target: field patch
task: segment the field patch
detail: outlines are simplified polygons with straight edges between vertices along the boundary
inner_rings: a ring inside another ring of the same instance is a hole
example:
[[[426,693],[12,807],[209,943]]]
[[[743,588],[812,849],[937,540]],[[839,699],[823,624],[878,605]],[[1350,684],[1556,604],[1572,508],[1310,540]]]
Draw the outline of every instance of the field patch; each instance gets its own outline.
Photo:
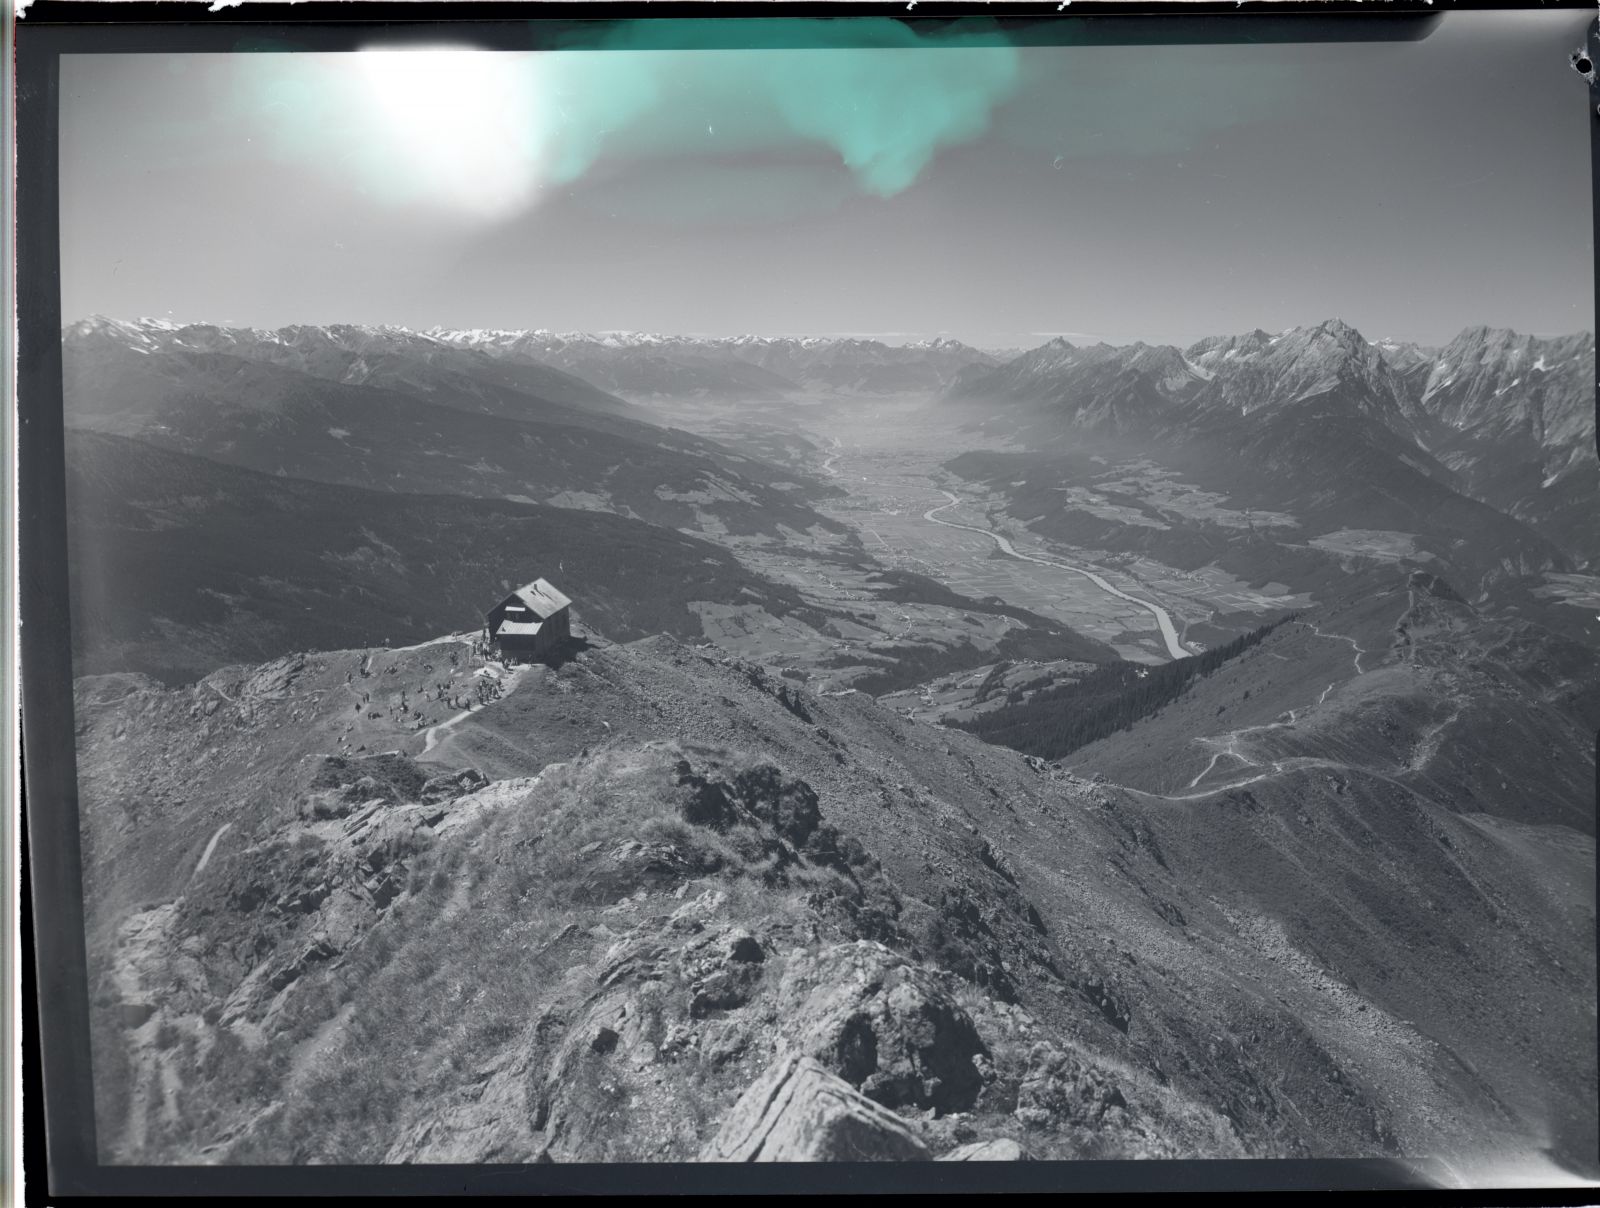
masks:
[[[1147,509],[1187,521],[1237,529],[1264,528],[1299,528],[1299,521],[1290,513],[1229,507],[1227,496],[1183,481],[1178,474],[1143,458],[1129,463],[1118,464],[1112,471],[1095,480],[1094,490],[1105,496],[1116,494],[1135,497]]]
[[[1419,549],[1415,535],[1396,531],[1357,529],[1342,529],[1310,539],[1307,544],[1315,548],[1342,555],[1370,558],[1385,561],[1416,560],[1431,560],[1434,556]]]
[[[1600,576],[1568,573],[1551,573],[1544,574],[1545,586],[1534,589],[1533,594],[1538,597],[1557,600],[1561,603],[1588,610],[1600,610]]]

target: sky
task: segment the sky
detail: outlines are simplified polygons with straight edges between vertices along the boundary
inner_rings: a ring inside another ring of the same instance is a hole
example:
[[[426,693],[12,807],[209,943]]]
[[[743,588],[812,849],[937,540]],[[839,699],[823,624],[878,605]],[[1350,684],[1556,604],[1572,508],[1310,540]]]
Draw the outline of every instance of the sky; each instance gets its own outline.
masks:
[[[416,47],[345,53],[71,55],[62,59],[60,200],[63,322],[95,314],[267,327],[335,323],[702,334],[873,334],[893,341],[942,335],[987,347],[1031,346],[1051,337],[1187,343],[1203,336],[1345,319],[1368,335],[1438,344],[1476,323],[1547,335],[1594,329],[1588,90],[1567,62],[1592,16],[1570,10],[1447,13],[1419,41],[1155,46],[1016,46],[992,26],[959,27],[935,37],[883,20],[855,27],[777,22],[693,50],[661,45],[669,21],[617,23],[590,46],[528,52]]]

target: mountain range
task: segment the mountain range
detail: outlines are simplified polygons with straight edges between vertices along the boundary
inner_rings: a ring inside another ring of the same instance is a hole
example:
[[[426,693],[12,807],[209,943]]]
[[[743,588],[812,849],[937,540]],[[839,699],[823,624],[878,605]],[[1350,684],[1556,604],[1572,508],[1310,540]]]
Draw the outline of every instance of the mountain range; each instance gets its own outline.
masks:
[[[1594,339],[1589,333],[1548,340],[1482,327],[1467,329],[1441,350],[1388,341],[1373,344],[1341,320],[1313,326],[1201,340],[1185,349],[1146,345],[1080,347],[1059,339],[998,366],[966,369],[946,392],[950,400],[988,405],[987,429],[1024,433],[1032,450],[1098,441],[1160,449],[1243,502],[1339,516],[1347,527],[1436,532],[1440,556],[1470,544],[1485,557],[1470,557],[1475,578],[1506,558],[1517,573],[1569,560],[1586,565],[1600,557],[1600,529],[1591,522],[1600,501],[1600,467],[1594,448]]]
[[[1005,361],[949,339],[897,346],[857,339],[556,334],[542,331],[411,331],[389,327],[291,327],[275,331],[93,319],[67,329],[69,421],[131,435],[162,435],[196,452],[248,449],[254,467],[383,487],[374,475],[341,469],[347,450],[314,448],[296,428],[316,423],[328,438],[368,450],[374,411],[415,429],[403,438],[414,444],[436,412],[396,407],[394,397],[537,427],[516,429],[483,422],[448,436],[457,448],[428,451],[439,464],[411,463],[396,476],[418,487],[491,495],[514,480],[535,480],[540,501],[565,491],[587,496],[604,471],[572,451],[592,429],[619,443],[648,441],[675,455],[707,456],[707,443],[636,426],[646,418],[616,396],[772,399],[805,392],[882,395],[941,391],[953,401],[1012,404],[987,417],[987,427],[1023,430],[1033,449],[1097,438],[1165,446],[1195,465],[1205,449],[1247,454],[1219,471],[1242,496],[1266,478],[1261,499],[1302,503],[1342,489],[1341,509],[1374,511],[1365,527],[1412,530],[1418,511],[1442,517],[1448,543],[1488,526],[1495,550],[1512,539],[1501,519],[1458,501],[1478,502],[1533,529],[1554,550],[1532,543],[1534,562],[1600,558],[1600,536],[1587,520],[1600,500],[1600,471],[1593,450],[1593,335],[1543,339],[1485,327],[1468,328],[1442,349],[1366,338],[1344,322],[1204,339],[1184,349],[1166,345],[1078,346],[1060,338]],[[659,521],[705,494],[730,511],[747,484],[694,469],[651,465],[673,500],[633,494],[607,503]],[[259,430],[242,443],[222,420],[188,412],[217,403],[255,413],[277,406],[271,425],[300,448],[267,448]],[[518,445],[569,449],[560,466],[520,456],[501,466],[489,452]],[[361,390],[310,392],[298,374]],[[736,475],[757,468],[723,449],[722,468]],[[236,361],[261,367],[243,381]],[[759,494],[761,511],[775,503],[771,490]],[[265,401],[300,394],[292,406]],[[1405,500],[1397,517],[1384,501]]]
[[[1600,723],[1600,668],[1587,598],[1596,561],[1590,335],[1544,340],[1479,327],[1438,349],[1368,339],[1341,322],[1171,346],[1049,343],[1005,359],[958,344],[293,326],[273,331],[94,318],[63,332],[74,681],[98,1135],[106,1162],[301,1163],[1387,1156],[1546,1161],[1596,1174],[1593,732]],[[550,664],[505,665],[473,642],[486,602],[551,571],[575,602],[575,643]],[[1188,658],[1108,646],[1149,623],[1153,599],[1175,614]]]
[[[511,361],[560,367],[624,396],[699,395],[765,400],[800,391],[880,395],[939,390],[969,364],[997,364],[996,356],[953,340],[939,338],[896,346],[870,339],[817,337],[790,338],[749,336],[709,338],[631,333],[596,334],[435,329],[428,334],[455,346],[486,351]]]
[[[271,332],[94,320],[68,328],[63,346],[67,425],[121,435],[261,471],[405,494],[445,493],[602,509],[672,527],[712,527],[735,532],[839,528],[808,506],[828,490],[689,433],[665,429],[619,399],[557,370],[500,359],[397,329],[293,327]]]

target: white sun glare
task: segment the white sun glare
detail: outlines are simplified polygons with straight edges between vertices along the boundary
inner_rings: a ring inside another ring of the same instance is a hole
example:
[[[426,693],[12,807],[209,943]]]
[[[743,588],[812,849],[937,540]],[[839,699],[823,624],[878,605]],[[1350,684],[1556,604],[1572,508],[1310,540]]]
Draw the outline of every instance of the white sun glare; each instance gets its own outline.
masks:
[[[440,46],[399,49],[370,49],[357,52],[351,79],[357,86],[357,102],[367,108],[374,136],[384,141],[382,161],[408,176],[396,187],[483,217],[499,217],[528,203],[536,192],[540,175],[535,125],[537,102],[537,56]]]

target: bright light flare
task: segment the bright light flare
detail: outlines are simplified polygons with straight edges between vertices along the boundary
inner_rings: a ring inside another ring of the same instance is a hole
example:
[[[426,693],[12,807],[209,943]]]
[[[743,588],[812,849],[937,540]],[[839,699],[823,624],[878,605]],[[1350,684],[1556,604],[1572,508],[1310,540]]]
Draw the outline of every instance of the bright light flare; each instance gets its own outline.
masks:
[[[501,217],[530,203],[538,189],[542,151],[537,134],[537,56],[443,46],[370,49],[354,54],[355,102],[369,114],[379,164],[402,177],[388,182],[401,194],[417,196],[487,218]]]

